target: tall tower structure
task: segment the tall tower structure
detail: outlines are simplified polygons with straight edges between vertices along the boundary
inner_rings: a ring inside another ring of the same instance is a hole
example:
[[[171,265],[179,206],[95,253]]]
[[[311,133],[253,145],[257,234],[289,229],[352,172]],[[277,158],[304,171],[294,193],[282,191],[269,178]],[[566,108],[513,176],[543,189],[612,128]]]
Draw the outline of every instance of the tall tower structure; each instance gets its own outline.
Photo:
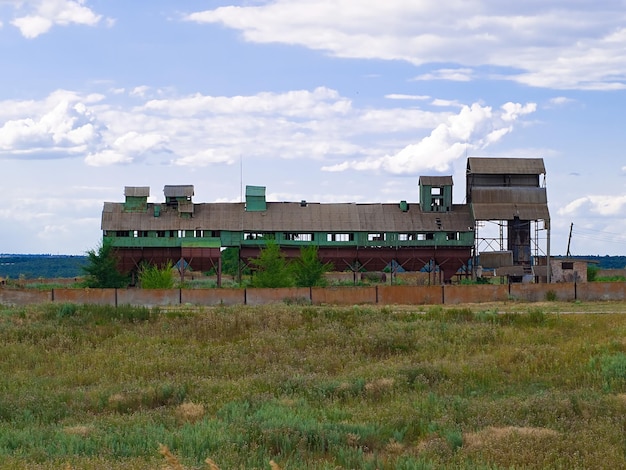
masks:
[[[545,183],[546,170],[542,158],[488,158],[470,157],[467,162],[466,183],[466,200],[470,204],[476,224],[476,252],[483,267],[496,269],[500,274],[505,274],[515,280],[520,280],[527,276],[547,276],[534,269],[536,257],[541,254],[549,256],[549,236],[550,220]],[[540,234],[542,230],[548,231],[544,243]]]

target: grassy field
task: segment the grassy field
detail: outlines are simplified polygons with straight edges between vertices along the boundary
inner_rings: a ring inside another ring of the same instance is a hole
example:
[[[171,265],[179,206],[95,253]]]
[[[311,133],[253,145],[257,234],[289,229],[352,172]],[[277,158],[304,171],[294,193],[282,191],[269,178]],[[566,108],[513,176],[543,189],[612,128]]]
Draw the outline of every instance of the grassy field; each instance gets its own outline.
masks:
[[[19,308],[0,307],[0,469],[9,469],[367,469],[625,469],[626,465],[626,303],[508,303],[450,307],[407,306],[377,307],[287,306],[150,309],[52,304]]]

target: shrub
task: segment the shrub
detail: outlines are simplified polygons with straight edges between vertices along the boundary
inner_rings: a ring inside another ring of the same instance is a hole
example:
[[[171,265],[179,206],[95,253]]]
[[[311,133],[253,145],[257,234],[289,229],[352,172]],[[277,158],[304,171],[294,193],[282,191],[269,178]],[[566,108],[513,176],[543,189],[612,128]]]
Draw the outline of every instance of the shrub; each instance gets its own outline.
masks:
[[[105,238],[97,250],[89,250],[87,253],[87,260],[88,264],[82,268],[86,275],[84,282],[85,287],[98,288],[121,288],[127,286],[129,282],[129,277],[119,272],[117,268],[117,259],[115,258],[114,249],[111,240]]]
[[[146,263],[142,264],[139,271],[139,278],[141,287],[145,289],[166,289],[174,287],[173,265],[171,261],[168,261],[161,266],[153,265]]]

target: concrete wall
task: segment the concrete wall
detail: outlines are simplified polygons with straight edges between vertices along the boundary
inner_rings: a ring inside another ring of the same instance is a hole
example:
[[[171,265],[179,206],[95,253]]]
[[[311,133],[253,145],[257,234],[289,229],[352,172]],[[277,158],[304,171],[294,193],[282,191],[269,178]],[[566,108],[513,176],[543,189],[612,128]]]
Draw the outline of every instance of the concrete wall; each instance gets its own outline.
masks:
[[[17,306],[49,302],[107,305],[132,305],[149,307],[172,305],[261,305],[275,303],[301,303],[347,305],[367,304],[394,305],[450,304],[493,302],[512,300],[531,302],[540,302],[548,300],[552,297],[560,301],[600,301],[605,300],[626,301],[626,282],[593,282],[589,283],[561,283],[545,284],[461,285],[429,286],[385,285],[362,287],[292,288],[266,289],[101,289],[65,288],[42,291],[31,289],[0,288],[0,305]]]

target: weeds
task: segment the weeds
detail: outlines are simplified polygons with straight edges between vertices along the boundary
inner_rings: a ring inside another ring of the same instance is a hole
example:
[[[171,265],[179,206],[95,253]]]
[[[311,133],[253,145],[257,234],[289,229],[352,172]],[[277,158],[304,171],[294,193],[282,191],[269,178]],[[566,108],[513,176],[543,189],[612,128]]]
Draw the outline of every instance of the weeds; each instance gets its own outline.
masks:
[[[3,310],[0,319],[0,470],[58,468],[111,469],[176,468],[358,468],[369,469],[624,468],[623,417],[626,413],[626,355],[623,320],[624,305],[564,304],[537,305],[529,308],[503,303],[488,307],[339,307],[280,304],[258,307],[181,308],[175,311],[66,304]],[[579,309],[577,315],[557,315],[549,312],[559,309]],[[602,308],[603,315],[583,313]]]

